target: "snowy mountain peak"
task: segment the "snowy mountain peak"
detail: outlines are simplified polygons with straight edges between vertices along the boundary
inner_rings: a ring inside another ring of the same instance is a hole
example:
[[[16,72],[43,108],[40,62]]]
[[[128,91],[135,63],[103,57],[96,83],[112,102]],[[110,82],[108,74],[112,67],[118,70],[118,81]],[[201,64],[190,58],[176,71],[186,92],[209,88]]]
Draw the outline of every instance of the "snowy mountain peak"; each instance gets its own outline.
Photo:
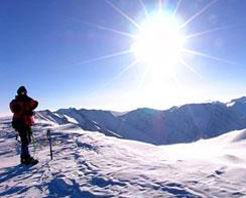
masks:
[[[227,102],[228,106],[232,106],[236,104],[237,103],[246,104],[246,96],[241,97],[236,99],[231,100],[228,104]]]
[[[243,97],[231,100],[230,102],[226,104],[228,108],[235,112],[237,112],[237,113],[242,120],[244,120],[245,123],[246,121],[246,98],[244,95]]]
[[[242,103],[246,103],[246,96],[244,96],[237,99],[234,99],[234,101],[241,102]]]

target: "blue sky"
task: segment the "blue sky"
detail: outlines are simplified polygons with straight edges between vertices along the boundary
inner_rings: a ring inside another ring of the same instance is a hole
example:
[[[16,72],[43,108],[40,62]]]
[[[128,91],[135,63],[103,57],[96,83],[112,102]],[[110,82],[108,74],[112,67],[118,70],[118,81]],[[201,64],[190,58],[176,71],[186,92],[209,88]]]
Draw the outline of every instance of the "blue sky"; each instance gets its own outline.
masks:
[[[162,81],[152,93],[153,87],[146,85],[139,86],[144,73],[144,67],[139,63],[122,72],[134,59],[134,54],[127,54],[106,58],[107,56],[130,48],[134,40],[127,36],[106,29],[105,27],[115,30],[132,34],[136,34],[136,27],[130,22],[129,18],[139,24],[144,21],[145,15],[143,4],[149,13],[154,13],[158,10],[159,2],[152,0],[112,0],[108,2],[103,0],[75,0],[71,1],[63,0],[44,1],[30,0],[23,1],[14,0],[10,1],[2,1],[0,9],[0,80],[0,103],[1,115],[9,113],[8,104],[15,95],[17,87],[24,84],[28,89],[29,95],[40,102],[39,109],[55,109],[68,107],[87,108],[96,108],[118,110],[127,110],[145,106],[162,109],[175,105],[193,102],[201,102],[211,100],[220,100],[224,101],[245,95],[246,75],[245,45],[246,25],[245,9],[246,1],[242,0],[225,0],[213,1],[205,0],[175,1],[167,0],[162,2],[162,9],[171,13],[178,6],[176,17],[182,22],[186,21],[208,5],[212,4],[205,11],[196,17],[182,29],[185,35],[190,35],[196,33],[213,30],[208,33],[189,39],[186,43],[186,47],[208,56],[192,55],[187,53],[183,55],[185,60],[197,72],[193,72],[185,67],[181,67],[177,72],[175,81]],[[130,17],[124,17],[122,13]]]

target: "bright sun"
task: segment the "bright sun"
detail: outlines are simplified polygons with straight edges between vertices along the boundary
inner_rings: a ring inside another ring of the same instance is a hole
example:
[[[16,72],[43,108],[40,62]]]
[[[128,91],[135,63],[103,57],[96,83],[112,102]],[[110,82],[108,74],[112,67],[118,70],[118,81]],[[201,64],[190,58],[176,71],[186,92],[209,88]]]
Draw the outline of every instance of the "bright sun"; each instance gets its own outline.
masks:
[[[150,16],[147,20],[143,22],[140,26],[139,32],[135,36],[135,40],[131,48],[136,57],[137,61],[147,64],[149,70],[155,73],[161,73],[166,75],[164,76],[171,76],[175,74],[176,68],[175,66],[179,61],[184,42],[184,38],[179,30],[178,22],[173,18],[169,16],[162,14],[158,14],[154,16]]]
[[[142,8],[138,16],[144,17],[140,23],[119,7],[110,0],[104,0],[105,3],[130,24],[131,29],[135,32],[122,31],[122,29],[116,29],[98,24],[91,23],[87,21],[82,22],[93,28],[94,27],[102,31],[107,31],[124,37],[130,39],[131,43],[129,46],[123,45],[118,45],[122,47],[125,46],[123,50],[113,52],[91,59],[78,64],[87,64],[96,61],[101,61],[117,57],[123,56],[121,60],[125,60],[124,56],[128,55],[126,60],[121,62],[126,62],[130,61],[129,64],[125,65],[116,77],[109,81],[109,84],[115,80],[122,77],[129,69],[134,68],[134,74],[137,74],[136,78],[132,78],[132,82],[135,82],[136,88],[133,88],[134,96],[138,105],[140,101],[149,102],[150,105],[158,105],[162,106],[163,102],[170,98],[170,102],[173,103],[172,99],[176,98],[181,95],[187,95],[192,86],[186,87],[180,82],[186,82],[188,70],[201,79],[203,78],[190,63],[194,62],[193,57],[199,57],[234,65],[235,63],[216,56],[192,49],[193,38],[198,38],[209,33],[213,33],[231,28],[232,26],[216,27],[198,32],[186,32],[186,27],[198,18],[217,2],[216,0],[210,1],[189,17],[185,12],[186,18],[182,20],[182,15],[179,15],[179,9],[182,4],[180,0],[173,4],[165,3],[163,0],[153,1],[154,7],[149,7],[141,0],[137,1]],[[128,40],[125,44],[129,44]],[[191,97],[194,97],[192,92]]]

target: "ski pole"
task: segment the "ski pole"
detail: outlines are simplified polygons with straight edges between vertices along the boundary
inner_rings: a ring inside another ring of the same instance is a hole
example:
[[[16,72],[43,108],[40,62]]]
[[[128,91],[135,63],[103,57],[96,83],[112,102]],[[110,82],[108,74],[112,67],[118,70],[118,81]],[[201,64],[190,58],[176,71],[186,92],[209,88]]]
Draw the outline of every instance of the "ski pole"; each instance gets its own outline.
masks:
[[[35,156],[36,152],[36,147],[37,149],[36,144],[36,140],[33,135],[32,133],[31,136],[33,147],[33,156]]]
[[[21,147],[20,149],[21,145],[20,147],[21,142],[18,138],[19,136],[17,130],[16,133],[16,138],[15,136],[16,142],[16,153],[19,154],[21,153]]]
[[[50,129],[48,129],[47,132],[47,136],[49,143],[50,149],[50,153],[51,161],[53,159],[53,155],[52,146],[51,133]]]

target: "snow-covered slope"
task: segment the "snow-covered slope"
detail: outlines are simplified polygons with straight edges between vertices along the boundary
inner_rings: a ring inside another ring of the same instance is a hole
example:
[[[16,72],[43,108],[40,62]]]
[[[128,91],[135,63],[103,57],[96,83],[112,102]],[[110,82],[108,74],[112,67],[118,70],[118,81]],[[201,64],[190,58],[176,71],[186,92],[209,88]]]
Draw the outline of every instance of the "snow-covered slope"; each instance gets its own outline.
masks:
[[[35,154],[41,162],[37,165],[29,168],[18,165],[19,161],[19,145],[15,142],[14,133],[10,126],[10,118],[5,118],[0,120],[0,154],[1,158],[0,169],[0,197],[80,197],[84,198],[105,197],[144,197],[148,198],[157,197],[169,198],[178,197],[190,198],[225,197],[231,198],[246,197],[246,130],[234,131],[212,139],[199,141],[195,143],[160,146],[106,136],[100,132],[83,131],[77,124],[70,123],[59,125],[49,120],[39,119],[34,128],[34,133],[37,142]],[[48,128],[52,130],[52,134],[54,146],[54,159],[50,162],[48,145],[45,135]]]
[[[66,109],[62,109],[52,113],[49,112],[47,120],[57,120],[58,125],[59,124],[75,123],[84,130],[95,131],[99,131],[108,135],[120,137],[127,139],[136,140],[158,145],[191,142],[204,138],[209,138],[217,136],[232,130],[236,130],[246,128],[246,96],[238,99],[233,100],[229,103],[223,103],[219,102],[196,104],[189,104],[178,107],[174,107],[164,111],[146,108],[143,108],[121,114],[109,111],[95,110],[90,110],[82,109],[78,110],[74,108]],[[45,110],[45,115],[42,111],[38,113],[38,117],[43,118],[47,117],[47,113]]]

